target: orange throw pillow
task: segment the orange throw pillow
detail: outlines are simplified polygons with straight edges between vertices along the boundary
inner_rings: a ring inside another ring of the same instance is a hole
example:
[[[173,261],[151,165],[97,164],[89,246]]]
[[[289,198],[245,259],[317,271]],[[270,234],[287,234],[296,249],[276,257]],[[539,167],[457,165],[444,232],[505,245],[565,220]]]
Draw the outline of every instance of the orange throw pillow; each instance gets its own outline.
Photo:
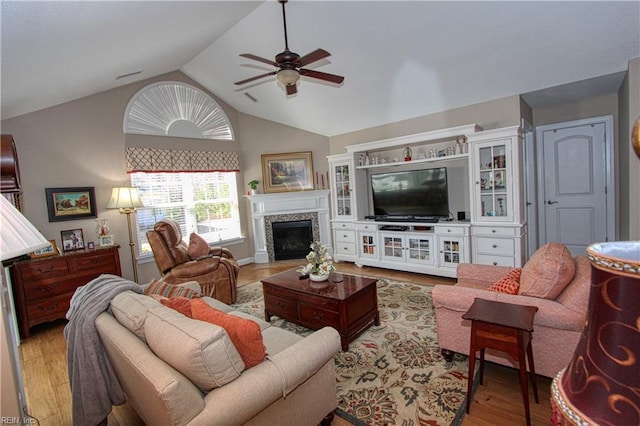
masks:
[[[191,260],[194,260],[200,257],[205,256],[209,254],[210,248],[207,242],[201,237],[195,233],[191,233],[190,236],[188,250],[188,255]]]
[[[191,303],[192,299],[184,297],[174,297],[170,298],[164,298],[160,300],[161,304],[177,311],[190,318],[192,318]]]
[[[266,348],[264,345],[260,327],[256,322],[233,315],[228,314],[212,307],[202,300],[198,299],[193,299],[191,304],[192,318],[208,322],[219,326],[223,328],[229,336],[239,353],[247,369],[252,367],[262,362],[266,355]]]
[[[500,292],[513,295],[517,295],[519,290],[520,284],[521,268],[515,268],[505,276],[498,281],[492,284],[488,289],[489,291]]]

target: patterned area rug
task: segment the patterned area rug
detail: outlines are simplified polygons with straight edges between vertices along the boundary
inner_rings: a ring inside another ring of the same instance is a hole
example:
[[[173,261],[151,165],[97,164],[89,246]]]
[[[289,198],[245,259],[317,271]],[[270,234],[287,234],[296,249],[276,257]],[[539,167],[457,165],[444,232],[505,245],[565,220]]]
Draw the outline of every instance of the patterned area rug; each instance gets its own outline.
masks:
[[[338,415],[357,425],[458,425],[463,417],[467,383],[468,357],[456,354],[451,362],[447,363],[442,357],[437,341],[437,331],[430,287],[383,279],[379,279],[377,288],[381,325],[372,326],[349,345],[349,350],[335,355],[338,399]],[[256,282],[239,287],[238,303],[234,305],[236,309],[264,319],[264,308],[261,282]],[[274,317],[271,324],[305,336],[312,332],[308,329]]]

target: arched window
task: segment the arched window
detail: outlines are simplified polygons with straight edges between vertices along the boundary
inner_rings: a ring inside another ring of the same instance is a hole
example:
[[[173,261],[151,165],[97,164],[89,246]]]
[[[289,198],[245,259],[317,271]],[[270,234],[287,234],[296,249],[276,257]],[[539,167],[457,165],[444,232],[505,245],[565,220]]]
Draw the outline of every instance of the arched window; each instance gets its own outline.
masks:
[[[166,81],[151,84],[138,91],[129,102],[124,115],[123,128],[124,133],[205,139],[234,141],[234,137],[232,128],[227,116],[217,102],[201,90],[185,83],[173,81]]]

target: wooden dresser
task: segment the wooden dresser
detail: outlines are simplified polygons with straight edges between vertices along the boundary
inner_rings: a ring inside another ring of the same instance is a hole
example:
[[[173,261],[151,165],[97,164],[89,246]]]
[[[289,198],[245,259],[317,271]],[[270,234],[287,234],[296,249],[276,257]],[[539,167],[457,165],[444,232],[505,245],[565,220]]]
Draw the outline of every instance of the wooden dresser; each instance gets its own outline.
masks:
[[[119,246],[115,246],[69,252],[51,257],[31,259],[17,262],[11,266],[14,298],[20,334],[23,338],[30,337],[30,328],[34,325],[63,318],[70,307],[70,301],[77,287],[81,286],[102,274],[108,274],[121,275],[121,270],[118,250]]]

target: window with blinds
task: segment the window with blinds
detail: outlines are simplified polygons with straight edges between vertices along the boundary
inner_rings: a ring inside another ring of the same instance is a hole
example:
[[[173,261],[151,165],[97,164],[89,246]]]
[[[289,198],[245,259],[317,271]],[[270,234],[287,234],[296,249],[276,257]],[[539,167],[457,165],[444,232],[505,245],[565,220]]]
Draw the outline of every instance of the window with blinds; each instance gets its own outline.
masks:
[[[190,232],[195,232],[210,243],[217,243],[241,237],[236,180],[236,172],[213,172],[157,173],[139,172],[130,174],[132,185],[138,188],[144,208],[137,211],[137,233],[139,257],[151,256],[152,252],[146,237],[146,232],[151,229],[157,221],[167,218],[175,219],[180,225],[184,239],[188,244]]]

